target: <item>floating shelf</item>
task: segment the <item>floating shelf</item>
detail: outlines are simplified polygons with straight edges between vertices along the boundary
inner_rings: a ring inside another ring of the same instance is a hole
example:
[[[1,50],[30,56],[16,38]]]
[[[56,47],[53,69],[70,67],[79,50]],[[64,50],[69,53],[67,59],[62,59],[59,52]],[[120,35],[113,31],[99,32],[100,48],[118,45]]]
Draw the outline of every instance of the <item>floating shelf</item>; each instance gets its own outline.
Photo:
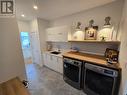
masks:
[[[107,43],[116,44],[120,44],[122,42],[118,41],[104,41],[92,40],[85,40],[79,41],[81,40],[70,40],[67,42],[78,42],[91,43]]]

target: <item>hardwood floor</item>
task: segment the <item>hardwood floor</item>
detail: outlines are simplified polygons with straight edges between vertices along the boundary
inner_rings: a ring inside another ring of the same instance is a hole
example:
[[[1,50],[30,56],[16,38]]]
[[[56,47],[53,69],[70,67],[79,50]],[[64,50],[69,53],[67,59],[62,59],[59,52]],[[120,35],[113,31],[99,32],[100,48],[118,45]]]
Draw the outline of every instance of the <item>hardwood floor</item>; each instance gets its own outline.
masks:
[[[1,84],[0,85],[0,95],[30,95],[28,91],[24,86],[20,80],[18,79],[20,78],[16,78],[12,79],[8,81]]]

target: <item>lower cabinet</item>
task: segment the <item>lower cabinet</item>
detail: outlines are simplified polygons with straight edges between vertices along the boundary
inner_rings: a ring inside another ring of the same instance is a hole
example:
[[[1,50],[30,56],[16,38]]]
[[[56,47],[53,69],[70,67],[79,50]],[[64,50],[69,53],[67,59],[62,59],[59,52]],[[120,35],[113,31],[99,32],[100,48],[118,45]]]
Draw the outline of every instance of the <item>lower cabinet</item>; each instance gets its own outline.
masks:
[[[44,53],[43,55],[44,61],[44,65],[53,70],[63,74],[63,61],[62,57],[56,56],[52,54],[48,53]]]
[[[63,58],[58,57],[57,60],[58,58],[58,63],[59,63],[58,67],[58,71],[63,74]]]

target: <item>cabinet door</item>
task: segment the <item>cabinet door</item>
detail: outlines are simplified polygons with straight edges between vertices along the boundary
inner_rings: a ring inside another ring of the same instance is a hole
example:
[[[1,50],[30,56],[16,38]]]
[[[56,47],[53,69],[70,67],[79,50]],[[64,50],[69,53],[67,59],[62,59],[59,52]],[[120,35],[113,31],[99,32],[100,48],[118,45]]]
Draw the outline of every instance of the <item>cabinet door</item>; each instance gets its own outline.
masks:
[[[58,57],[58,58],[57,61],[58,59],[57,65],[58,63],[58,73],[59,71],[62,75],[63,73],[63,58]]]
[[[67,26],[63,26],[59,28],[58,31],[58,35],[57,33],[59,40],[59,41],[63,42],[67,42],[68,40],[68,34],[69,28]]]
[[[63,59],[60,57],[55,56],[51,54],[45,53],[43,54],[44,64],[44,65],[51,69],[60,73],[63,74]]]
[[[57,64],[58,66],[57,61],[57,57],[51,54],[47,54],[47,67],[48,67],[53,70],[56,71],[58,71],[57,67],[58,69]]]
[[[44,52],[42,57],[44,58],[42,58],[44,62],[44,65],[46,65],[46,60],[47,60],[46,56],[46,52],[45,54]]]
[[[63,73],[63,62],[62,58],[55,56],[52,55],[52,60],[50,64],[50,68],[55,71],[61,73]]]
[[[56,38],[53,37],[57,34],[55,34],[53,29],[47,29],[46,32],[46,41],[55,41]]]
[[[59,73],[63,73],[63,63],[62,58],[55,56],[52,57],[53,61],[52,59],[52,66],[53,64],[52,68],[53,70],[59,72]]]
[[[47,53],[46,56],[46,63],[45,61],[46,64],[45,65],[50,68],[51,68],[52,56],[51,55]]]
[[[68,32],[70,31],[69,28],[70,27],[64,26],[59,26],[61,27],[56,27],[47,29],[47,41],[60,42],[67,42],[68,40]]]
[[[58,71],[57,68],[57,57],[52,55],[52,66],[51,67],[54,71]]]

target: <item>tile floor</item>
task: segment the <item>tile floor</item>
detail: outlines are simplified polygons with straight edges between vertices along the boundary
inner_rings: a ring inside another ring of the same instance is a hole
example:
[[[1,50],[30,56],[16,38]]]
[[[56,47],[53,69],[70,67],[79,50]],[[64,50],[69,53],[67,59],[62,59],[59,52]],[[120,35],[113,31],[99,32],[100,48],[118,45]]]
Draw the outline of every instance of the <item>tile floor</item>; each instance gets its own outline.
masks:
[[[83,93],[83,92],[76,89],[72,87],[66,83],[64,81],[62,75],[51,70],[45,67],[43,67],[41,68],[33,64],[27,64],[26,67],[27,73],[29,84],[29,90],[31,94],[32,95],[87,95]]]

